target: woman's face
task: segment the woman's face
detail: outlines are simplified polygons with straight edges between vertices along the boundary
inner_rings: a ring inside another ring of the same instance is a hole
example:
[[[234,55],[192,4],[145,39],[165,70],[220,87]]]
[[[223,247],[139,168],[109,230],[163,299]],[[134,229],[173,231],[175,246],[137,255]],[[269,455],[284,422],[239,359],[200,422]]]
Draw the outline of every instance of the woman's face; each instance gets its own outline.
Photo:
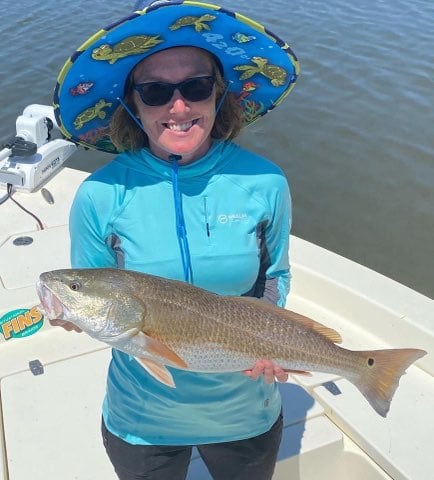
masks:
[[[189,101],[182,96],[179,90],[175,90],[173,95],[167,104],[160,106],[150,106],[143,103],[138,92],[134,91],[133,98],[137,114],[149,139],[149,147],[153,154],[167,161],[169,155],[174,154],[182,156],[181,164],[193,162],[205,154],[210,147],[212,142],[210,134],[215,120],[215,100],[216,94],[214,86],[211,96],[204,100],[195,102]],[[134,84],[150,82],[178,83],[193,77],[213,75],[213,66],[211,58],[206,52],[194,47],[177,47],[155,53],[138,64],[133,71]]]

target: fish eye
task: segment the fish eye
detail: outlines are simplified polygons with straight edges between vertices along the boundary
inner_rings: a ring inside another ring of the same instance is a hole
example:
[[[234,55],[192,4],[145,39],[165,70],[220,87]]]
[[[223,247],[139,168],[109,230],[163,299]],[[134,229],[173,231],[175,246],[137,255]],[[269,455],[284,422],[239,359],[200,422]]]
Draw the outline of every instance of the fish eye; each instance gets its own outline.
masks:
[[[69,286],[71,290],[76,291],[80,290],[81,286],[81,283],[77,281],[72,281]]]

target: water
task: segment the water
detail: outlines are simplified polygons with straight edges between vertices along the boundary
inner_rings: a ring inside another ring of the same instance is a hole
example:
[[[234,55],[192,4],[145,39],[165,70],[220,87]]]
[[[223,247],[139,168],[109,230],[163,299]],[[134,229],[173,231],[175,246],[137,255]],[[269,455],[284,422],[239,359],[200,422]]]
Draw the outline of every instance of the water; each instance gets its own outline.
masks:
[[[286,102],[242,134],[240,143],[266,156],[283,167],[290,181],[294,203],[294,234],[350,258],[434,298],[434,35],[432,28],[434,5],[431,0],[367,0],[355,4],[346,0],[276,0],[272,2],[239,0],[237,10],[261,21],[290,44],[300,59],[302,74],[297,85]],[[0,140],[13,134],[16,116],[30,103],[49,104],[58,71],[66,59],[90,34],[132,10],[135,2],[77,1],[69,2],[56,0],[16,2],[0,1],[2,15],[0,61]],[[89,170],[111,158],[106,154],[81,151],[73,157],[76,165]],[[223,0],[221,6],[234,9],[235,2]]]

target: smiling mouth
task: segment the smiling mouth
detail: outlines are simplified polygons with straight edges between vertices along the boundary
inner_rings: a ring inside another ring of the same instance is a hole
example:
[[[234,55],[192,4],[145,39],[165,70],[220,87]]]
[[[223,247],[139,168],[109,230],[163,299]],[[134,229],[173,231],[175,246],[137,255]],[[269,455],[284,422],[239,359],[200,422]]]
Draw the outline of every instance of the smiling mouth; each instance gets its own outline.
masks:
[[[163,126],[168,129],[175,132],[186,132],[191,129],[190,128],[198,123],[199,119],[195,119],[191,121],[183,123],[164,123]]]

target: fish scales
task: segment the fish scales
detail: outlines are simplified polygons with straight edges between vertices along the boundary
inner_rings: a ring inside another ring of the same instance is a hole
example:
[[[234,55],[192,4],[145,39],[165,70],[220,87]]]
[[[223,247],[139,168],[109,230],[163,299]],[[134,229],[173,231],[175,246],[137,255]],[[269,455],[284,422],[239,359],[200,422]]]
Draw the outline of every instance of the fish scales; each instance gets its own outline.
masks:
[[[319,366],[331,373],[342,374],[345,370],[344,365],[348,364],[350,370],[359,364],[360,360],[318,334],[297,323],[291,322],[272,311],[261,301],[250,299],[236,302],[234,298],[222,297],[181,282],[176,282],[176,289],[172,288],[175,281],[150,277],[146,282],[134,282],[134,294],[138,298],[146,298],[146,312],[142,327],[146,334],[163,342],[183,358],[190,367],[196,371],[235,371],[249,368],[257,358],[274,358],[283,368],[299,370],[317,370]],[[134,281],[138,275],[134,272],[128,272]],[[286,343],[281,340],[289,339]]]
[[[343,376],[356,385],[379,415],[386,416],[400,377],[414,361],[427,353],[417,348],[357,351],[348,350],[336,344],[342,340],[337,332],[306,317],[256,299],[221,296],[182,282],[126,270],[103,268],[98,269],[69,269],[42,273],[37,288],[41,303],[40,309],[50,318],[59,318],[72,322],[93,337],[134,356],[145,369],[158,380],[171,387],[175,387],[173,378],[165,365],[198,372],[240,371],[250,369],[257,360],[264,358],[272,360],[287,370],[329,372]]]

